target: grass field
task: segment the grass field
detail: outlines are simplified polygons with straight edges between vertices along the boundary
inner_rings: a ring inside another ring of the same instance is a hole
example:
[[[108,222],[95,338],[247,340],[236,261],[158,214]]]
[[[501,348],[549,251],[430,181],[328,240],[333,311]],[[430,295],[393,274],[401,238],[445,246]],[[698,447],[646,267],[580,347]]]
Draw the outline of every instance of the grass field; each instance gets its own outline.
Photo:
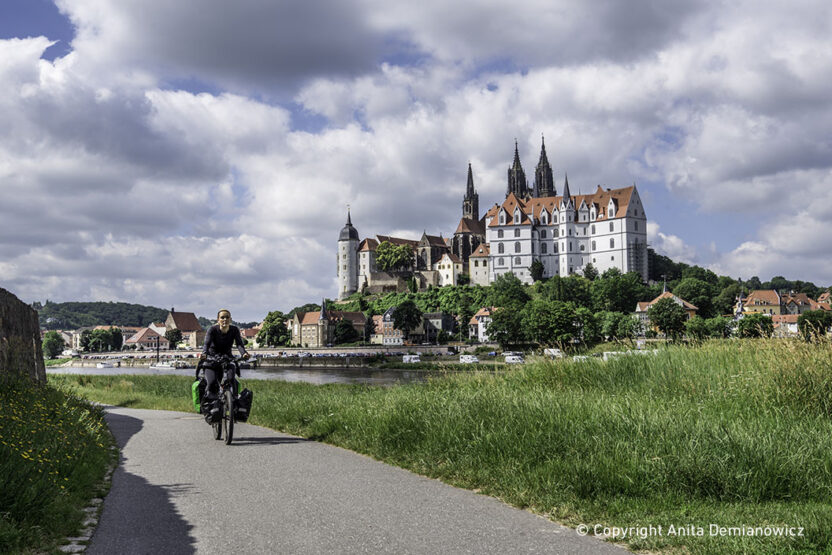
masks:
[[[83,400],[51,387],[35,385],[29,381],[0,378],[0,553],[41,553],[54,551],[63,538],[77,533],[84,517],[82,510],[93,496],[104,494],[100,489],[105,472],[113,456],[110,450],[112,440],[103,421],[102,412]]]
[[[413,471],[494,496],[575,527],[581,524],[636,528],[624,541],[631,549],[699,553],[829,552],[832,546],[832,348],[829,343],[817,344],[777,340],[716,341],[697,347],[668,347],[655,356],[620,357],[603,364],[600,360],[541,362],[499,373],[464,373],[396,387],[329,385],[325,386],[269,381],[246,381],[255,394],[251,422],[352,449]],[[91,376],[50,376],[50,382],[75,387],[78,394],[101,402],[136,407],[191,411],[187,377]],[[747,535],[747,526],[774,533],[785,526],[800,537]],[[745,535],[711,535],[711,525],[739,528]],[[651,526],[663,532],[639,535],[638,528]],[[688,533],[669,535],[671,525]]]

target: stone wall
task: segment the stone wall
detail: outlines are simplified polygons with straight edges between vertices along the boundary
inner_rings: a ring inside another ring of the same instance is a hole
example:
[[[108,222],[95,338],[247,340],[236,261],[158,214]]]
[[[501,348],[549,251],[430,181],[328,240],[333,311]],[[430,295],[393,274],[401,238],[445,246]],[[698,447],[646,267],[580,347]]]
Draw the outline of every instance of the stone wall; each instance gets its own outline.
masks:
[[[39,326],[38,313],[5,289],[0,288],[0,375],[16,374],[29,376],[36,381],[46,383],[46,377]]]

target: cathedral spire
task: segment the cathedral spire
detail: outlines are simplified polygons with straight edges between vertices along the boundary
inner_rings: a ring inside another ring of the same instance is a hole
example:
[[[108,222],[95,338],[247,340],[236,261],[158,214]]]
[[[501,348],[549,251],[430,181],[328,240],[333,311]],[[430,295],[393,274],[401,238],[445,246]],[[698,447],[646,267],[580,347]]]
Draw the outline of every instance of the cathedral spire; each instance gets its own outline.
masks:
[[[322,299],[321,309],[319,317],[319,321],[326,320],[328,319],[326,308],[326,300]]]
[[[549,163],[545,148],[545,140],[542,135],[542,143],[539,161],[535,171],[534,196],[538,198],[555,196],[556,192],[554,184],[552,168]]]
[[[478,195],[474,187],[472,168],[471,164],[469,161],[466,192],[463,202],[463,212],[462,217],[475,220],[479,220]]]
[[[568,202],[571,197],[569,189],[568,179],[568,175],[565,175],[565,180],[563,194],[563,200],[564,204],[568,204]]]
[[[520,161],[518,144],[515,138],[515,148],[514,159],[512,165],[508,170],[508,183],[506,196],[513,192],[520,200],[528,196],[528,185],[525,174]]]

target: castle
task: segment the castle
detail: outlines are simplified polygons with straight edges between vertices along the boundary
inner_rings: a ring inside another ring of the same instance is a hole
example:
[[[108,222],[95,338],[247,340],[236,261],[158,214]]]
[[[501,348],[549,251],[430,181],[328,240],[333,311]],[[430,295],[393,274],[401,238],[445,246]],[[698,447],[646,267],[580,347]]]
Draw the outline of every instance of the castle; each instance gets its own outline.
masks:
[[[469,162],[466,191],[462,205],[462,217],[453,235],[449,238],[424,234],[419,241],[385,236],[360,239],[348,212],[346,224],[340,232],[337,251],[339,299],[343,299],[359,290],[374,292],[401,290],[406,286],[406,277],[416,277],[418,287],[455,285],[464,273],[473,284],[488,285],[501,275],[511,272],[525,283],[532,283],[531,266],[536,260],[542,264],[543,277],[566,276],[581,272],[590,264],[601,273],[611,268],[640,274],[643,280],[647,280],[647,218],[635,185],[617,189],[604,189],[599,186],[592,194],[572,195],[566,175],[561,195],[557,194],[552,170],[543,141],[532,188],[528,186],[516,142],[513,163],[508,169],[506,197],[501,204],[495,204],[480,218],[478,195],[474,186],[472,169]],[[384,241],[397,245],[406,245],[414,251],[411,266],[403,273],[380,272],[376,265],[376,249]]]

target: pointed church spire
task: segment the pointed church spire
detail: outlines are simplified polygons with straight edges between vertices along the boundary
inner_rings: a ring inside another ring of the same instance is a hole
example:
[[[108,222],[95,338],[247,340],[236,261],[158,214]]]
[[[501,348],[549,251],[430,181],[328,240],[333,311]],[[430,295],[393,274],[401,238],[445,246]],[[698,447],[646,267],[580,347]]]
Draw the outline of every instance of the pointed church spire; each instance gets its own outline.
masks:
[[[549,163],[545,148],[545,140],[542,135],[542,143],[540,157],[535,171],[534,196],[538,198],[555,196],[556,192],[553,179],[553,174],[551,166]]]
[[[348,212],[347,221],[346,225],[350,226],[352,225],[351,220],[350,213],[350,209],[348,205]]]
[[[508,170],[508,183],[506,196],[513,192],[520,200],[528,196],[528,185],[525,174],[520,161],[519,154],[519,149],[517,139],[515,139],[515,148],[514,159],[512,165]]]
[[[475,194],[474,187],[471,162],[469,162],[468,169],[467,181],[466,198],[470,198]]]
[[[563,195],[564,202],[565,202],[571,197],[569,189],[568,179],[568,175],[565,174],[565,179]]]
[[[326,301],[324,297],[322,300],[321,309],[319,317],[319,321],[325,320],[329,319],[328,318],[326,310]]]

